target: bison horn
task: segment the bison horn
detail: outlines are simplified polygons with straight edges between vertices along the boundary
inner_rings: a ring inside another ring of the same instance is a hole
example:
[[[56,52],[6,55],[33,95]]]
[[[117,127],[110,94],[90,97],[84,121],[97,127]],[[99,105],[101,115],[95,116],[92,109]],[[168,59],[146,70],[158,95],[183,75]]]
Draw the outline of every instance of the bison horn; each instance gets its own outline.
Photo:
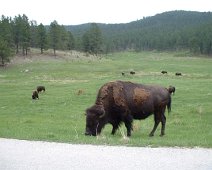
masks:
[[[101,109],[101,112],[99,112],[99,117],[100,119],[104,117],[105,115],[105,113],[104,109]]]

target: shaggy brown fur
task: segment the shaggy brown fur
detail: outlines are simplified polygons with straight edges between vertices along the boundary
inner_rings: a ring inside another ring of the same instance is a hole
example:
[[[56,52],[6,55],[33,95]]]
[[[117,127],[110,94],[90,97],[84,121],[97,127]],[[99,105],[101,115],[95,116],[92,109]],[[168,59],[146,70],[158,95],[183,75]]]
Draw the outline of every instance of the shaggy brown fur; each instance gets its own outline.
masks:
[[[105,83],[99,90],[96,100],[95,104],[86,110],[86,129],[85,134],[94,136],[101,133],[101,131],[106,124],[109,123],[113,125],[112,134],[114,134],[123,121],[127,129],[127,135],[131,136],[132,125],[133,119],[144,119],[154,113],[155,124],[149,136],[153,136],[155,131],[157,127],[160,122],[162,123],[161,136],[165,135],[165,125],[166,121],[165,112],[166,106],[170,112],[171,108],[171,96],[169,92],[166,88],[158,86],[151,86],[134,83],[128,82],[118,81]]]

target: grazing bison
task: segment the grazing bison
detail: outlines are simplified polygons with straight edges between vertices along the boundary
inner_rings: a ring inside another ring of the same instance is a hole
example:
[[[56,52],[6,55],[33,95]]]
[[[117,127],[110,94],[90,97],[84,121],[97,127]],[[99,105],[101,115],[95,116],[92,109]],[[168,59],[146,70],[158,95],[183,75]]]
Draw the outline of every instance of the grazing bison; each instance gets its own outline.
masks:
[[[45,86],[37,86],[37,91],[38,93],[44,91],[45,93]]]
[[[175,87],[173,86],[169,86],[169,88],[167,89],[171,95],[173,93],[174,95],[175,91]]]
[[[125,74],[126,73],[122,72],[122,76],[125,76]]]
[[[135,74],[135,71],[130,71],[130,74],[133,75]]]
[[[127,136],[131,136],[132,125],[133,119],[144,119],[153,114],[155,123],[153,128],[149,136],[153,136],[155,131],[157,127],[160,122],[162,123],[161,136],[165,135],[165,125],[166,123],[165,110],[167,106],[169,112],[171,109],[171,96],[167,89],[159,86],[153,85],[145,85],[128,82],[118,81],[107,83],[101,87],[98,93],[95,104],[86,110],[86,126],[85,135],[91,135],[95,136],[101,133],[101,131],[108,122],[113,125],[112,134],[114,134],[123,121],[127,129]]]
[[[161,71],[162,74],[167,74],[167,71],[163,71],[165,70]]]
[[[32,99],[39,99],[38,93],[35,89],[35,91],[33,91],[32,95]]]
[[[182,73],[178,72],[174,74],[177,76],[182,76]]]

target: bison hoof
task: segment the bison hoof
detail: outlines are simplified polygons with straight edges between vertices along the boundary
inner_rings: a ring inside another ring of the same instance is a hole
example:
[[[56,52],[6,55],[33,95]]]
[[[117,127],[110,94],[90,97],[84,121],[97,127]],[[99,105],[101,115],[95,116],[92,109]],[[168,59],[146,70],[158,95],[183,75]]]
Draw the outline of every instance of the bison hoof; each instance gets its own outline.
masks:
[[[153,137],[155,135],[151,133],[150,132],[149,137]]]
[[[160,137],[162,137],[166,134],[160,134]]]

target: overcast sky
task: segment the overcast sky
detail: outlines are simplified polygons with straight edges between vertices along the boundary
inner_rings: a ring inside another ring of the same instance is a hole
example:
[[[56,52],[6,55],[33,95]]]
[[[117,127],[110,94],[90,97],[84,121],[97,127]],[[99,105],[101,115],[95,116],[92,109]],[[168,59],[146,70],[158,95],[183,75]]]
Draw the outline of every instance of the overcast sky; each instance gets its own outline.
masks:
[[[167,11],[177,10],[181,10],[196,11],[205,12],[212,11],[212,0],[0,0],[0,15],[10,16],[13,17],[19,14],[26,14],[30,20],[36,20],[38,24],[42,23],[45,25],[49,25],[52,21],[56,20],[60,25],[76,25],[90,22],[103,23],[126,23],[137,20],[144,18],[142,17],[150,16]]]

